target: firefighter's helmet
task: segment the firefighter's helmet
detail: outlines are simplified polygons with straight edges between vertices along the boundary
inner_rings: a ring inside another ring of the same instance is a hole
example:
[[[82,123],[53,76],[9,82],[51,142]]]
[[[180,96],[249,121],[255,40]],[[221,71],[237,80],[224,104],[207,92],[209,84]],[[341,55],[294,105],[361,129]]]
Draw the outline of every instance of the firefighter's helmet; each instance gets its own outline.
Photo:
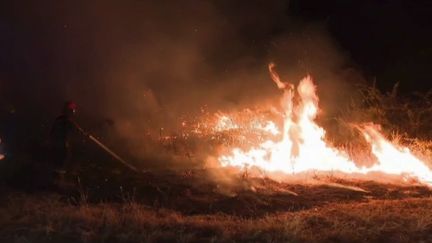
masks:
[[[76,111],[78,107],[76,103],[72,101],[67,101],[64,103],[63,112],[66,115],[71,115],[75,114]]]

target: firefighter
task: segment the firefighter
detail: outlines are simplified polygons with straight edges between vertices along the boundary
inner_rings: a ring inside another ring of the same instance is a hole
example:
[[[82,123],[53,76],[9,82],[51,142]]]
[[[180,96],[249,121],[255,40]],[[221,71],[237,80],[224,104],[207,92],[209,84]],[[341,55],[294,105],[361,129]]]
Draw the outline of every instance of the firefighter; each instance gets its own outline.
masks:
[[[71,152],[70,141],[73,134],[79,134],[89,139],[118,161],[133,171],[138,172],[137,168],[127,162],[93,136],[85,132],[74,120],[77,109],[77,105],[73,102],[69,101],[64,104],[61,115],[57,117],[51,129],[50,135],[51,153],[50,160],[53,171],[54,178],[50,178],[48,179],[62,183],[67,170],[68,168],[68,174],[73,174],[73,168],[74,166],[71,162]]]
[[[51,157],[50,161],[52,166],[54,170],[54,176],[61,179],[66,172],[66,168],[70,168],[71,151],[70,142],[71,138],[74,133],[78,133],[84,135],[86,135],[84,131],[81,128],[74,120],[75,115],[77,110],[77,106],[73,101],[68,101],[64,104],[61,115],[57,117],[51,129],[50,133]]]

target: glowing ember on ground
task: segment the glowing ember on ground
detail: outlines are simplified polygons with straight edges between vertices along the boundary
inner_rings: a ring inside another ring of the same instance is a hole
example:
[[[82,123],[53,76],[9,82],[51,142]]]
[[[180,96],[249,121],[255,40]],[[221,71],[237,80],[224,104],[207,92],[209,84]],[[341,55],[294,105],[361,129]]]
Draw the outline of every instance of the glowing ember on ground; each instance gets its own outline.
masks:
[[[275,123],[271,121],[267,121],[264,126],[260,123],[257,123],[255,126],[255,127],[257,130],[261,130],[265,132],[269,133],[273,135],[277,135],[281,133],[280,132],[277,127]]]
[[[325,141],[325,130],[315,122],[318,110],[318,97],[316,93],[316,88],[309,75],[299,82],[297,89],[291,84],[282,82],[279,76],[274,70],[274,64],[269,64],[269,70],[272,78],[279,89],[283,90],[283,96],[281,102],[283,124],[281,128],[277,127],[273,121],[265,121],[264,125],[255,126],[255,129],[261,129],[275,135],[280,134],[280,139],[268,139],[259,142],[249,149],[237,147],[230,149],[230,151],[219,156],[218,160],[222,166],[234,166],[242,169],[254,167],[270,172],[280,172],[292,174],[310,171],[338,171],[346,173],[358,173],[365,174],[371,172],[380,172],[391,174],[415,177],[424,182],[432,183],[432,171],[426,166],[424,162],[415,157],[407,148],[394,145],[383,136],[376,125],[370,124],[357,125],[358,129],[371,147],[373,154],[376,158],[376,163],[370,167],[358,167],[352,159],[344,151],[334,148]],[[220,121],[215,128],[219,131],[240,128],[228,115],[220,116]]]
[[[215,127],[215,130],[219,132],[222,131],[236,129],[240,127],[236,124],[234,122],[229,116],[225,115],[219,115],[218,114],[219,118]]]

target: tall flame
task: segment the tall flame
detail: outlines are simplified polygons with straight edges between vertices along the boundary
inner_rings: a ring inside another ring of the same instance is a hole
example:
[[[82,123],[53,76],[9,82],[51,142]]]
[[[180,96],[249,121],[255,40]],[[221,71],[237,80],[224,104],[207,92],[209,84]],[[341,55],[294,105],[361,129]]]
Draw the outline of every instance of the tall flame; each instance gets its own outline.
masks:
[[[413,176],[424,182],[432,183],[432,171],[426,166],[424,162],[414,156],[409,149],[404,147],[400,148],[387,140],[380,132],[377,126],[370,124],[361,125],[357,127],[370,146],[373,154],[377,159],[377,163],[370,167],[358,167],[350,157],[343,151],[330,146],[325,140],[325,130],[315,122],[318,111],[318,97],[316,93],[316,87],[309,75],[301,80],[296,90],[294,85],[281,81],[279,75],[274,71],[275,66],[272,62],[269,66],[270,75],[279,89],[283,90],[281,104],[283,111],[283,128],[277,134],[281,133],[281,139],[277,141],[269,139],[256,145],[251,149],[246,151],[240,148],[233,148],[229,153],[221,155],[218,159],[222,166],[233,166],[242,168],[255,167],[271,172],[281,172],[289,174],[311,171],[338,171],[346,173],[359,173],[364,174],[377,171],[389,174]]]

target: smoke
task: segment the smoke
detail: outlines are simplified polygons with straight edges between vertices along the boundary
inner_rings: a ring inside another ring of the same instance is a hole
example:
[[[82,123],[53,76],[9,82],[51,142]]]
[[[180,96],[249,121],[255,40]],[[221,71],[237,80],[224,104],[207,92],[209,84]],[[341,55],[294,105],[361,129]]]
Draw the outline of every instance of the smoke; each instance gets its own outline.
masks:
[[[9,95],[2,96],[6,104],[12,104],[18,112],[31,119],[35,123],[44,123],[47,128],[64,100],[75,100],[80,106],[79,121],[93,132],[103,134],[118,147],[121,143],[134,155],[141,158],[156,154],[154,145],[150,142],[161,135],[161,127],[166,135],[173,133],[181,118],[199,115],[203,107],[210,112],[240,108],[279,99],[280,93],[270,80],[267,69],[268,62],[273,61],[285,81],[295,82],[310,73],[319,85],[319,94],[327,112],[333,115],[348,98],[350,82],[358,82],[362,77],[352,71],[350,61],[330,37],[324,25],[304,23],[287,16],[289,8],[287,1],[276,1],[266,4],[262,1],[152,1],[106,1],[98,0],[61,3],[54,1],[38,1],[25,6],[17,3],[10,3],[10,12],[1,26],[5,35],[3,48],[8,50],[5,56],[1,57],[3,66],[0,74],[1,88],[7,90]],[[23,11],[18,17],[13,11]]]

